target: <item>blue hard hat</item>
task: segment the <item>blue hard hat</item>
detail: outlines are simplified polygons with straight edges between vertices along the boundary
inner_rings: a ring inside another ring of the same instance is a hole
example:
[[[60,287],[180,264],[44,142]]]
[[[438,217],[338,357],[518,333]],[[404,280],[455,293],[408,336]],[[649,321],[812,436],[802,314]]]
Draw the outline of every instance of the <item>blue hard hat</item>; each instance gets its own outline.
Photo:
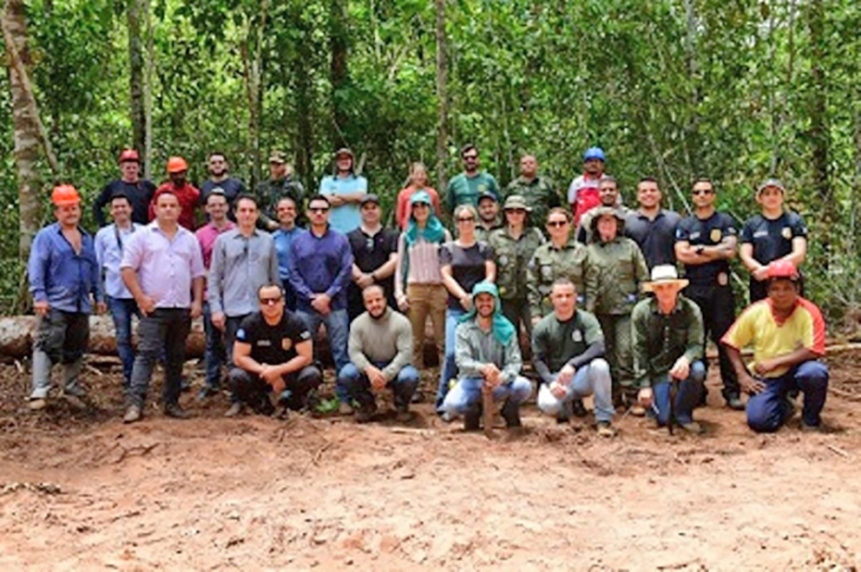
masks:
[[[599,147],[591,147],[585,151],[583,158],[583,162],[593,159],[597,159],[603,162],[606,162],[604,151]]]

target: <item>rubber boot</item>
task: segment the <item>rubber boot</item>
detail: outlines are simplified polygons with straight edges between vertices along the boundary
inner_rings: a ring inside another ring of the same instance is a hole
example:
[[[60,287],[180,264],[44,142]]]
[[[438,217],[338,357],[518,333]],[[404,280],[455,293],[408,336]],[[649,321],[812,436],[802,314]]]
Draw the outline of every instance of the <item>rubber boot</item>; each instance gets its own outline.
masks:
[[[513,401],[509,397],[505,402],[501,408],[500,413],[506,423],[507,428],[517,428],[522,426],[522,425],[519,413],[519,404]]]
[[[32,371],[32,382],[33,388],[29,399],[46,399],[51,388],[51,375],[52,361],[46,352],[35,348],[33,352]]]
[[[83,358],[78,358],[76,361],[68,364],[63,364],[63,385],[65,394],[80,398],[86,397],[86,393],[82,387],[78,384],[78,378],[80,375],[83,365]]]

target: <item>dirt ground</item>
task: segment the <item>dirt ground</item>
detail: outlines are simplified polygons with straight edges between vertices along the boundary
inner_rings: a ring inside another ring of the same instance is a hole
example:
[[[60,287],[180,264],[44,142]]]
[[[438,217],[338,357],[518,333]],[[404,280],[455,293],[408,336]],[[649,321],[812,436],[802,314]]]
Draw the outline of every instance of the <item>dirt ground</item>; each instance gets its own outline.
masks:
[[[845,354],[831,360],[833,388],[824,415],[829,430],[824,434],[801,434],[798,417],[776,435],[754,435],[744,426],[743,415],[722,408],[713,369],[709,379],[709,406],[696,412],[708,431],[702,437],[671,436],[630,415],[616,422],[621,433],[610,441],[596,437],[588,419],[563,428],[527,406],[524,417],[526,435],[488,439],[439,422],[426,403],[416,406],[417,418],[405,429],[388,420],[358,427],[350,418],[292,416],[287,422],[253,416],[225,420],[226,396],[200,407],[189,392],[182,399],[195,418],[184,422],[164,418],[153,405],[143,423],[124,427],[117,371],[88,369],[84,378],[96,407],[80,413],[62,401],[35,415],[25,408],[30,372],[12,365],[0,367],[0,570],[276,570],[410,570],[427,568],[453,570],[853,570],[861,564],[861,501],[859,412],[861,356]]]

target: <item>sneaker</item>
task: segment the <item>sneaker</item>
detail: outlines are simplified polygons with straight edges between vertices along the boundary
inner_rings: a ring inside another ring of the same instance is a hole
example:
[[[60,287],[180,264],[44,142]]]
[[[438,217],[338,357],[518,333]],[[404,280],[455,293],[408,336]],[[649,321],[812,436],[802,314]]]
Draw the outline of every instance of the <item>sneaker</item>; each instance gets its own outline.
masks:
[[[218,394],[218,389],[214,387],[207,385],[200,389],[195,398],[196,402],[201,403],[206,401],[210,397],[214,396]]]
[[[557,424],[566,424],[570,422],[571,418],[574,414],[572,401],[562,402],[562,404],[559,411],[556,416],[556,420]],[[582,400],[580,403],[582,407]]]
[[[44,398],[38,398],[34,399],[29,399],[28,406],[30,410],[36,411],[44,409],[47,405],[47,400]]]
[[[480,429],[480,425],[482,412],[482,408],[480,403],[476,403],[470,407],[464,416],[464,431],[477,431]]]
[[[139,421],[142,416],[140,407],[136,405],[130,405],[127,409],[125,414],[123,418],[123,422],[127,424],[133,423]]]
[[[738,395],[733,395],[726,399],[726,403],[727,407],[735,411],[745,411],[745,405],[742,401]]]
[[[679,423],[679,425],[682,429],[688,433],[696,435],[702,434],[703,430],[701,426],[697,421],[691,421],[687,423]]]
[[[182,409],[178,403],[172,403],[166,404],[163,408],[163,412],[166,416],[177,419],[188,419],[189,415],[186,411]]]
[[[817,425],[809,425],[802,420],[801,427],[801,431],[804,433],[824,433],[825,429],[821,423]]]
[[[644,417],[646,414],[646,409],[642,406],[638,404],[635,404],[630,407],[629,414],[635,417]]]
[[[225,412],[224,417],[236,417],[240,415],[243,411],[244,407],[243,403],[239,402],[234,402],[229,409]]]
[[[519,404],[508,399],[507,398],[500,411],[500,413],[506,423],[508,429],[521,427],[522,425],[519,413]]]
[[[611,423],[606,421],[602,421],[597,423],[597,434],[602,437],[611,438],[615,436],[616,432]]]
[[[376,402],[369,402],[369,403],[360,405],[360,407],[355,410],[354,417],[357,423],[366,423],[372,420],[377,410]]]
[[[354,409],[350,404],[346,402],[340,402],[338,410],[338,414],[344,416],[348,416],[354,413]]]
[[[577,398],[571,401],[571,409],[574,416],[582,418],[587,416],[588,412],[583,403],[582,399]]]

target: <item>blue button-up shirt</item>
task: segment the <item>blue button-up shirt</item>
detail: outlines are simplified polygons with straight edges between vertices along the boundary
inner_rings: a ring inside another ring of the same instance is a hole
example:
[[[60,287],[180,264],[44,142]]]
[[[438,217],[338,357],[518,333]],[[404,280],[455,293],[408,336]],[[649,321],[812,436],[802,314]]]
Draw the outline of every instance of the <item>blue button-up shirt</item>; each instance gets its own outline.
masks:
[[[156,308],[189,308],[191,304],[192,279],[205,276],[200,244],[193,233],[180,226],[172,240],[159,228],[157,220],[133,234],[124,249],[121,268],[133,268],[137,274],[140,286],[144,294],[154,299]]]
[[[297,295],[297,310],[314,312],[310,303],[312,295],[326,293],[331,299],[331,310],[345,309],[347,287],[350,282],[353,262],[353,255],[347,239],[344,235],[329,228],[322,236],[318,237],[310,230],[301,234],[295,238],[291,246],[288,276],[290,283]]]
[[[324,195],[340,195],[367,192],[367,180],[363,177],[352,174],[344,179],[336,176],[326,176],[321,180],[319,192]],[[361,223],[360,204],[352,202],[331,209],[329,223],[332,229],[345,235],[359,227]]]
[[[295,227],[288,231],[282,228],[277,229],[272,235],[274,240],[278,258],[279,276],[282,281],[286,285],[289,272],[290,249],[293,242],[297,236],[305,231],[303,228]]]
[[[133,297],[126,287],[121,277],[120,268],[123,252],[123,246],[127,244],[133,233],[143,226],[132,222],[130,227],[126,229],[118,229],[115,224],[108,225],[97,232],[95,239],[95,251],[102,277],[104,281],[104,290],[107,296],[119,299],[129,299]]]
[[[90,313],[92,309],[91,295],[99,302],[103,302],[103,296],[100,286],[100,274],[92,236],[79,227],[82,239],[81,252],[77,252],[63,235],[60,223],[54,223],[40,230],[34,238],[28,263],[28,272],[30,284],[30,291],[35,301],[42,302],[47,301],[51,307],[68,312],[79,312]]]

